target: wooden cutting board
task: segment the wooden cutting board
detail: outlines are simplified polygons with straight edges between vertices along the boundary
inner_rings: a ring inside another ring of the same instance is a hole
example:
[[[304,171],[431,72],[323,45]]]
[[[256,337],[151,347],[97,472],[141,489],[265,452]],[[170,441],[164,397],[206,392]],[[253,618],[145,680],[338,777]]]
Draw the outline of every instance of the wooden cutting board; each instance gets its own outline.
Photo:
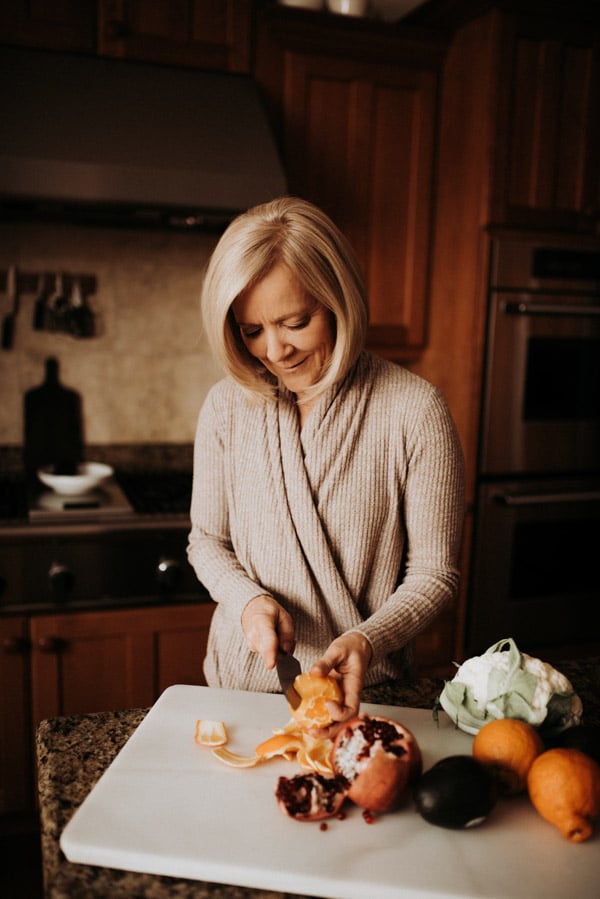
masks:
[[[525,797],[500,801],[484,825],[460,832],[430,826],[417,814],[409,798],[403,808],[368,825],[359,809],[348,803],[345,820],[330,819],[326,832],[316,823],[299,823],[284,816],[272,795],[280,773],[290,776],[300,771],[294,763],[274,760],[249,769],[230,769],[193,741],[197,718],[224,720],[229,729],[231,750],[246,755],[289,718],[284,697],[179,685],[166,690],[69,822],[61,837],[61,846],[69,861],[142,872],[343,899],[431,899],[435,897],[469,897],[501,899],[587,899],[598,894],[600,879],[600,835],[583,844],[571,844],[537,814]],[[443,712],[437,727],[429,711],[364,704],[363,710],[395,718],[413,731],[422,749],[425,769],[444,756],[470,752],[472,738],[457,730]]]
[[[40,385],[27,391],[24,398],[24,446],[25,466],[28,477],[34,482],[37,468],[46,465],[57,466],[57,473],[73,473],[83,457],[83,431],[81,398],[78,392],[62,385],[59,380],[58,361],[53,358],[48,358],[45,365],[46,375],[44,382]]]

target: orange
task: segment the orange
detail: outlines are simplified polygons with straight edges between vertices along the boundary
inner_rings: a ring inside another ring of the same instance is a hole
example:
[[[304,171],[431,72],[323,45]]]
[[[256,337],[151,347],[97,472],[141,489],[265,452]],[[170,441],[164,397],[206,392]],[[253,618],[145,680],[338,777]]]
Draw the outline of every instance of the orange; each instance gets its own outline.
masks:
[[[534,759],[544,751],[544,744],[537,730],[531,725],[523,720],[508,718],[503,718],[488,722],[476,733],[472,746],[472,755],[489,769],[499,785],[502,792],[509,795],[524,791],[527,786],[527,776]]]
[[[593,823],[600,815],[600,766],[589,756],[575,749],[555,748],[546,751],[539,755],[532,764],[528,775],[527,782],[530,799],[539,814],[546,820],[558,828],[561,834],[567,839],[573,842],[581,842],[589,838],[593,831]]]
[[[327,728],[333,721],[325,703],[329,701],[341,702],[343,698],[338,681],[329,676],[323,677],[311,675],[308,671],[297,676],[294,682],[294,688],[301,697],[301,701],[298,707],[291,710],[293,716],[302,729],[321,728]]]

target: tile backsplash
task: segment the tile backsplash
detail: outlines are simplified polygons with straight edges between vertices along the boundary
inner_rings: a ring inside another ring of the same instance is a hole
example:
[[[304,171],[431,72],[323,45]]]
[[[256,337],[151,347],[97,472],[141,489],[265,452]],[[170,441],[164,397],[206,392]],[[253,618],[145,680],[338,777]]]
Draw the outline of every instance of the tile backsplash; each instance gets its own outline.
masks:
[[[15,324],[13,349],[0,351],[0,446],[21,446],[23,441],[23,400],[26,390],[44,383],[46,358],[53,357],[58,361],[60,383],[81,395],[85,444],[191,444],[199,408],[210,386],[221,376],[207,346],[201,325],[199,299],[204,268],[218,238],[211,234],[111,229],[62,224],[0,223],[0,268],[16,265],[18,271],[87,273],[96,277],[97,289],[87,300],[96,317],[96,336],[78,339],[66,334],[33,330],[35,292],[22,293]],[[0,315],[7,313],[6,295],[0,295]]]

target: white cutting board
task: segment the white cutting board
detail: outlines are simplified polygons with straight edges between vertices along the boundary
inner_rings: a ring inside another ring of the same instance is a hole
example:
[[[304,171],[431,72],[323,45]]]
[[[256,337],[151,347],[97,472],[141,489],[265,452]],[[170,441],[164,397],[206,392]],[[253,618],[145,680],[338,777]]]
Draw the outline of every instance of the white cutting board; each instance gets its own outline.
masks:
[[[290,718],[282,696],[177,685],[166,690],[69,822],[61,837],[61,847],[69,861],[163,875],[343,899],[415,899],[419,897],[476,897],[480,899],[588,899],[600,895],[600,835],[580,844],[571,844],[537,814],[525,797],[501,800],[482,826],[454,832],[428,824],[417,814],[409,798],[402,809],[367,824],[358,808],[348,802],[345,820],[329,819],[326,832],[316,823],[297,822],[284,816],[272,795],[279,775],[292,776],[300,771],[296,764],[277,759],[249,769],[230,769],[193,741],[197,718],[224,720],[229,730],[229,749],[249,756],[257,745]],[[364,704],[362,709],[393,718],[412,730],[422,748],[425,769],[444,756],[470,752],[472,738],[457,730],[442,711],[438,728],[430,711]]]

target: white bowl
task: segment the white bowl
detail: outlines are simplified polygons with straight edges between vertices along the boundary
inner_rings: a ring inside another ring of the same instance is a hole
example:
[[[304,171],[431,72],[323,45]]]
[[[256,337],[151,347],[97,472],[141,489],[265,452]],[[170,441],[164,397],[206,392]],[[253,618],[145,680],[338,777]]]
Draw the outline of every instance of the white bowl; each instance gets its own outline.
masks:
[[[40,481],[57,493],[70,496],[79,495],[92,491],[108,478],[113,475],[114,471],[112,467],[103,463],[87,462],[78,466],[77,473],[73,475],[64,475],[54,474],[50,465],[38,469],[37,474]]]

